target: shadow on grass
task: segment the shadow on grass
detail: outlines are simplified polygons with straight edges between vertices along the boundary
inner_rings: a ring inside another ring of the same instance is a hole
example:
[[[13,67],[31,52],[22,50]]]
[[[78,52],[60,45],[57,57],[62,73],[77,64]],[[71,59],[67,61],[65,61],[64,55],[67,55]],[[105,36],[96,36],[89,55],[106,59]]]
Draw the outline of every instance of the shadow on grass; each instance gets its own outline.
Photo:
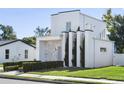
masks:
[[[58,68],[46,69],[42,70],[32,71],[33,72],[43,72],[56,71],[65,71],[72,72],[82,70],[93,70],[100,69],[108,67],[112,67],[111,66],[107,66],[105,67],[93,68],[81,68],[77,67],[79,68],[75,67],[68,67]]]
[[[70,72],[82,70],[87,70],[92,68],[86,68],[88,69],[84,68],[74,68],[70,67],[72,68],[58,68],[54,69],[56,68],[52,69],[47,69],[35,71],[32,72],[43,72],[56,71],[66,71]]]

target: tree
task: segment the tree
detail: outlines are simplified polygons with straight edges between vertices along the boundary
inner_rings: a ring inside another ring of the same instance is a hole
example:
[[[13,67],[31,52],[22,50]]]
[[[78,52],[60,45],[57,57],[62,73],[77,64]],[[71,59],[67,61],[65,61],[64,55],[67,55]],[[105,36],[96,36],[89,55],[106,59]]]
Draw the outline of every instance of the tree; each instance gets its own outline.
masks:
[[[115,46],[117,54],[118,53],[124,53],[124,16],[120,15],[118,15],[112,16],[112,14],[110,10],[111,9],[107,10],[107,14],[103,15],[104,19],[105,23],[106,21],[107,27],[107,28],[110,33],[108,36],[110,40],[115,41]]]
[[[30,37],[24,37],[22,40],[26,43],[33,45],[37,44],[36,43],[36,37],[34,36]]]
[[[39,25],[34,32],[35,32],[35,36],[38,37],[40,37],[50,35],[51,31],[48,27],[44,28],[40,28]]]
[[[12,26],[7,25],[7,26],[0,24],[0,29],[2,32],[0,35],[1,39],[6,40],[15,40],[16,39],[16,35],[14,31],[13,30]]]
[[[69,40],[68,36],[67,36],[65,44],[65,58],[64,56],[65,66],[67,66],[68,68],[69,64],[69,51],[68,53],[69,49]]]
[[[103,21],[106,23],[108,31],[111,32],[115,31],[114,30],[113,27],[113,19],[114,19],[112,15],[112,10],[110,9],[108,9],[106,14],[103,15]]]

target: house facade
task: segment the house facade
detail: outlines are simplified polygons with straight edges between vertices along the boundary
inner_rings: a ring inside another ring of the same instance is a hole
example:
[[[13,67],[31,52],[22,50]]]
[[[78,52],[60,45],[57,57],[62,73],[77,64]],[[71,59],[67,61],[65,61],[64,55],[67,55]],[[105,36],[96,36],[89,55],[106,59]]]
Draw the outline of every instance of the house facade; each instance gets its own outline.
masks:
[[[37,52],[36,56],[37,60],[46,61],[55,61],[59,60],[60,61],[64,61],[64,66],[67,67],[75,67],[92,68],[97,67],[108,66],[113,64],[114,42],[110,41],[108,38],[107,34],[109,34],[106,28],[106,24],[101,20],[95,18],[82,13],[81,12],[80,10],[71,10],[73,11],[68,11],[60,12],[56,14],[52,14],[51,17],[51,36],[41,37],[37,38],[36,51]]]
[[[25,43],[21,40],[1,40],[0,43],[0,63],[8,62],[12,62],[25,61],[32,61],[36,59],[35,52],[36,49],[35,46],[27,44],[28,43]]]

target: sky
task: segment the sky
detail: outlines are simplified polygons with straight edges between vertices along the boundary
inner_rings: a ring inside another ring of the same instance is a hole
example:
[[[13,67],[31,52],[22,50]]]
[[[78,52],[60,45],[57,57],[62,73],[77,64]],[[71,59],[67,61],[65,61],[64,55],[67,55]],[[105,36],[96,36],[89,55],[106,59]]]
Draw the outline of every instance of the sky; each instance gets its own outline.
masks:
[[[36,27],[40,26],[42,28],[49,27],[50,29],[51,20],[51,16],[49,15],[59,12],[71,10],[75,10],[80,9],[78,8],[0,8],[0,24],[7,25],[8,25],[12,26],[15,32],[16,32],[17,38],[22,39],[20,38],[32,36],[34,35],[34,31]],[[105,14],[107,9],[105,8],[81,8],[80,7],[81,12],[88,15],[96,18],[101,19],[103,14]],[[120,14],[124,14],[124,9],[119,8],[116,8],[112,9],[112,11],[113,15]]]

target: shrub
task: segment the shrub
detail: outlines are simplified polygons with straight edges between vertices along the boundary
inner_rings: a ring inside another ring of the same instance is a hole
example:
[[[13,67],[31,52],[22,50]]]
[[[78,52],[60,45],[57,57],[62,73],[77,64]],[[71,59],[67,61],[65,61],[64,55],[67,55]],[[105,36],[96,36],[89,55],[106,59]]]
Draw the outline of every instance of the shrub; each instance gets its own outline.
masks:
[[[6,71],[17,70],[17,68],[22,66],[22,62],[5,62],[7,63],[3,63],[3,67],[4,71]],[[10,67],[10,68],[9,69],[9,67]]]
[[[3,63],[3,67],[4,71],[10,71],[12,71],[8,69],[10,67],[11,69],[10,65],[11,66],[14,68],[15,65],[15,68],[19,67],[18,68],[18,69],[12,69],[14,70],[18,70],[20,68],[21,68],[23,63],[29,63],[33,62],[37,63],[41,61],[21,61],[19,62],[9,62]],[[7,70],[5,69],[7,68]]]
[[[14,65],[22,66],[22,62],[5,62],[7,63],[3,63],[3,66],[16,66]]]
[[[30,63],[27,62],[22,64],[23,66],[23,72],[35,71],[38,70],[47,69],[54,68],[63,67],[63,62],[61,61],[54,61],[50,62],[28,62]]]
[[[17,65],[15,66],[9,66],[5,67],[4,71],[7,71],[18,70],[19,66]]]

